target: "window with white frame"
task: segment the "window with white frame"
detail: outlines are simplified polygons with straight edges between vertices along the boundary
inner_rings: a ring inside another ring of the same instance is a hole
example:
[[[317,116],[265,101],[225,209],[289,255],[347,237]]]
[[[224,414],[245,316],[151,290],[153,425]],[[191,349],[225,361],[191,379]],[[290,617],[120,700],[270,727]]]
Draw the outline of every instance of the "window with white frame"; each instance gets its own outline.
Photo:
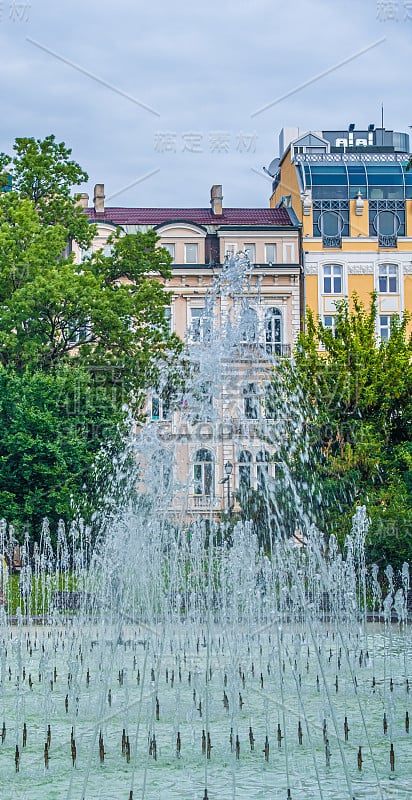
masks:
[[[161,495],[170,493],[173,486],[173,457],[171,452],[165,449],[160,449],[154,453],[151,459],[149,477],[155,490]]]
[[[209,496],[214,494],[214,471],[213,454],[208,450],[203,448],[198,450],[195,454],[193,466],[193,478],[194,494]]]
[[[91,325],[88,320],[82,319],[84,320],[77,320],[73,321],[67,334],[67,340],[68,344],[74,345],[72,344],[80,345],[86,342],[90,338],[92,331]]]
[[[270,456],[267,451],[262,450],[257,453],[256,457],[257,467],[257,489],[263,491],[264,491],[267,486],[269,477],[269,468]]]
[[[335,264],[330,264],[328,265],[324,265],[323,270],[323,294],[343,294],[343,269],[341,265]]]
[[[398,268],[396,264],[379,264],[379,293],[397,293],[398,289]]]
[[[248,451],[242,451],[239,455],[238,473],[239,477],[239,488],[240,492],[249,490],[252,485],[252,454]]]
[[[294,244],[292,243],[286,243],[284,246],[284,259],[285,263],[293,263],[295,259],[294,258]]]
[[[245,243],[244,246],[244,251],[250,264],[255,264],[256,262],[256,247],[254,243]]]
[[[265,244],[265,263],[270,265],[271,264],[275,264],[277,261],[277,248],[276,244]]]
[[[211,330],[211,324],[210,317],[204,306],[200,307],[191,307],[190,310],[189,335],[189,339],[191,343],[206,341],[210,338]]]
[[[192,421],[194,424],[200,422],[210,422],[213,417],[213,386],[211,380],[202,380],[192,388],[192,394],[191,403],[192,413]]]
[[[278,401],[273,384],[269,382],[264,387],[264,414],[265,418],[269,420],[273,420],[277,418],[278,414],[278,408],[279,404]]]
[[[265,342],[266,352],[273,355],[282,355],[282,346],[283,342],[282,327],[282,316],[281,311],[277,308],[273,307],[268,309],[265,314]]]
[[[184,247],[185,251],[185,264],[198,264],[198,243],[186,243]]]
[[[164,314],[167,327],[169,333],[172,333],[172,311],[171,306],[165,306],[164,309]]]
[[[170,391],[166,388],[161,394],[153,394],[151,398],[150,409],[150,416],[153,421],[166,420],[170,419],[172,412],[173,397]]]
[[[257,312],[252,308],[247,306],[242,309],[240,323],[240,340],[242,344],[252,344],[257,341],[258,331],[258,317]]]
[[[258,419],[259,415],[259,401],[257,385],[255,382],[245,384],[243,388],[244,408],[244,414],[246,419]]]
[[[83,248],[80,251],[80,258],[81,262],[85,261],[86,259],[90,258],[93,252],[93,248],[91,246],[87,249]]]
[[[228,259],[234,258],[236,256],[238,249],[238,245],[237,243],[233,243],[227,242],[229,243],[225,243],[225,258]]]
[[[335,337],[336,335],[336,315],[324,315],[323,319],[323,323],[324,327],[328,329],[332,332]]]
[[[167,243],[161,243],[161,246],[171,255],[172,259],[172,263],[174,263],[175,259],[175,244],[173,243],[169,243],[165,242]]]
[[[392,318],[391,315],[380,315],[379,320],[379,334],[381,341],[388,341],[390,337],[391,331],[391,322]]]

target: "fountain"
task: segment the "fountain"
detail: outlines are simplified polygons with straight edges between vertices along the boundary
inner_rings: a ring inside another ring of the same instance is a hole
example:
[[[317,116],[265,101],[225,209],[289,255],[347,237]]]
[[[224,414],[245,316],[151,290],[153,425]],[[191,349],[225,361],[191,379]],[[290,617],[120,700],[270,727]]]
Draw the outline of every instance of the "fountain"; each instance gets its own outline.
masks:
[[[384,582],[377,569],[367,570],[363,553],[368,520],[364,509],[358,509],[344,556],[331,536],[327,551],[296,491],[293,496],[299,521],[297,538],[283,536],[281,513],[273,496],[270,547],[263,547],[252,521],[240,520],[229,502],[222,522],[218,520],[211,493],[209,513],[195,515],[190,505],[190,484],[182,478],[181,449],[188,439],[188,416],[196,406],[196,418],[202,422],[202,393],[207,405],[207,421],[217,442],[230,405],[238,403],[239,372],[266,380],[270,369],[268,353],[249,348],[239,356],[239,327],[228,312],[220,331],[195,352],[195,369],[186,368],[187,382],[174,399],[175,434],[172,443],[152,421],[135,435],[134,445],[142,457],[138,501],[109,519],[91,555],[89,533],[80,522],[67,531],[60,525],[55,552],[45,521],[39,545],[31,554],[27,538],[23,544],[19,607],[12,617],[11,580],[2,569],[2,588],[7,604],[0,607],[0,709],[1,745],[0,774],[2,800],[128,800],[311,800],[336,800],[406,798],[410,790],[410,745],[409,738],[411,641],[407,608],[409,573],[406,564],[399,581],[388,566]],[[270,453],[277,453],[287,431],[289,452],[305,443],[298,398],[288,400],[287,420],[257,431]],[[210,299],[209,316],[215,320],[215,300],[241,302],[251,274],[247,258],[229,262]],[[176,478],[160,488],[154,480],[153,464],[166,453]],[[14,532],[2,523],[0,553],[11,549]],[[269,494],[273,485],[264,461],[260,475]],[[289,481],[288,465],[283,463],[282,480]]]

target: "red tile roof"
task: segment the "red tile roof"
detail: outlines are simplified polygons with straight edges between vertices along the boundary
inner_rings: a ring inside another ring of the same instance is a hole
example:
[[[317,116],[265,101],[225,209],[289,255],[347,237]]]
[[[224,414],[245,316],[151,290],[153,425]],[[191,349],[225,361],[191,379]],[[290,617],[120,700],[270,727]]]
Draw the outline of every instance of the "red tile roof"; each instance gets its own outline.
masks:
[[[227,225],[239,226],[254,225],[271,225],[292,227],[293,223],[285,208],[272,209],[268,208],[224,208],[222,215],[217,216],[212,214],[211,210],[207,208],[136,208],[108,207],[102,212],[96,212],[92,207],[86,210],[91,221],[111,222],[116,225],[157,225],[168,222],[180,220],[202,225],[212,225],[216,226]]]

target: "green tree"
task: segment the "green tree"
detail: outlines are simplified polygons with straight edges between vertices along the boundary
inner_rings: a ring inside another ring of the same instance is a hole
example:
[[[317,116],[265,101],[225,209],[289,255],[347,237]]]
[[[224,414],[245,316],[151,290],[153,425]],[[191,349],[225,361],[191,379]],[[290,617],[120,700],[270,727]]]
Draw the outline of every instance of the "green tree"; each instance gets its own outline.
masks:
[[[412,342],[407,332],[409,319],[407,315],[393,321],[389,341],[376,341],[377,302],[374,296],[368,310],[354,295],[351,304],[344,300],[337,308],[335,333],[309,314],[306,331],[299,339],[293,363],[281,366],[282,380],[292,393],[298,391],[307,435],[305,443],[306,458],[302,458],[303,448],[298,449],[290,465],[295,481],[301,486],[304,503],[311,511],[312,520],[327,532],[336,534],[342,546],[356,506],[365,504],[371,520],[369,539],[369,558],[384,562],[390,559],[397,567],[406,556],[411,559],[412,489],[412,370],[411,366]]]
[[[2,456],[4,468],[0,475],[0,509],[12,511],[13,518],[34,522],[42,513],[53,517],[69,513],[68,498],[74,496],[85,481],[81,476],[94,468],[95,460],[103,444],[107,457],[107,472],[100,456],[99,467],[105,486],[113,450],[121,446],[115,430],[125,416],[125,404],[132,408],[136,415],[140,413],[145,389],[156,382],[160,364],[172,362],[181,345],[176,337],[170,336],[164,310],[170,300],[163,283],[170,275],[171,256],[158,243],[156,232],[112,236],[110,257],[100,250],[79,264],[75,264],[70,245],[74,238],[81,247],[88,245],[96,231],[71,195],[72,187],[88,177],[75,162],[70,160],[71,151],[51,136],[42,141],[16,139],[14,159],[0,155],[0,170],[5,184],[8,169],[13,174],[12,190],[0,193],[0,360],[4,394],[0,424],[4,432]],[[80,413],[79,426],[65,438],[62,425],[68,422],[59,405],[69,373],[76,376],[78,393],[83,399],[84,413]],[[7,397],[17,400],[19,381],[21,385],[21,406],[28,414],[12,415]],[[88,433],[93,416],[102,435],[90,437]],[[92,508],[97,498],[97,482],[88,498]],[[5,435],[8,425],[14,436]],[[55,442],[51,433],[54,427],[56,433]]]
[[[74,263],[73,255],[65,256],[64,247],[68,231],[60,224],[46,225],[42,223],[32,201],[19,198],[13,191],[0,196],[0,357],[3,364],[19,371],[51,368],[73,358],[90,367],[123,370],[125,391],[139,397],[160,358],[165,357],[177,346],[177,338],[169,336],[164,311],[170,300],[158,278],[170,276],[170,255],[162,248],[157,248],[158,237],[154,231],[113,238],[112,255],[105,257],[101,250],[80,264]]]
[[[59,518],[70,520],[75,513],[80,513],[88,522],[96,506],[101,501],[110,480],[112,459],[117,458],[122,447],[125,422],[121,409],[115,407],[105,388],[100,385],[98,375],[91,375],[83,367],[70,365],[52,372],[48,371],[18,374],[15,370],[0,368],[0,517],[16,524],[18,528],[28,526],[34,534],[39,531],[42,518],[47,516],[54,532]],[[99,460],[99,469],[95,469],[95,461],[101,450],[105,446],[105,458]]]
[[[57,143],[53,135],[49,135],[43,140],[25,137],[16,139],[13,148],[15,155],[0,153],[0,187],[6,187],[11,177],[13,190],[21,200],[31,200],[43,224],[48,225],[59,223],[65,228],[69,239],[73,239],[82,247],[89,247],[95,233],[95,226],[90,226],[87,217],[76,201],[77,197],[73,193],[73,187],[79,186],[88,180],[88,176],[77,162],[70,159],[72,150],[66,147],[65,143]]]

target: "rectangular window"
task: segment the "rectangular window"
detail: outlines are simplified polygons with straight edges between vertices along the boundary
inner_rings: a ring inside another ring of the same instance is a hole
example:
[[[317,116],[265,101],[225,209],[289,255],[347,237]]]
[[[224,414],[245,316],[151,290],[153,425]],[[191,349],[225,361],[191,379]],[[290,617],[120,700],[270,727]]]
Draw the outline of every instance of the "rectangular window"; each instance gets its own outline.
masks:
[[[238,247],[237,243],[226,243],[225,246],[225,257],[228,259],[235,257],[237,253]]]
[[[151,402],[151,406],[149,411],[152,421],[167,420],[171,418],[172,408],[172,403],[173,399],[171,394],[167,392],[163,392],[162,395],[152,395]]]
[[[326,294],[342,294],[342,265],[325,265],[323,269],[323,292]]]
[[[175,244],[173,243],[161,243],[161,246],[168,251],[171,256],[172,256],[173,262],[174,264],[175,258]]]
[[[245,491],[251,489],[251,469],[249,465],[239,465],[239,487],[240,491]]]
[[[275,264],[277,260],[276,248],[276,244],[265,244],[265,263],[268,264]]]
[[[198,264],[198,244],[186,243],[185,246],[185,264]]]
[[[86,342],[92,333],[92,329],[90,325],[86,320],[81,321],[79,320],[73,323],[69,332],[68,333],[68,339],[67,337],[68,344],[82,344]]]
[[[151,419],[154,420],[159,420],[160,416],[160,398],[157,396],[152,396],[151,405]]]
[[[391,315],[380,315],[379,321],[380,325],[379,332],[381,341],[388,341],[390,337],[391,321]]]
[[[172,311],[171,306],[165,306],[164,310],[164,314],[168,329],[168,333],[172,333]]]
[[[84,249],[82,248],[80,252],[80,258],[82,262],[87,259],[91,257],[93,251],[92,247],[88,247],[90,248]]]
[[[245,243],[244,246],[244,250],[248,259],[250,264],[255,264],[256,262],[256,247],[254,243]]]
[[[329,329],[335,334],[336,333],[335,326],[336,319],[334,315],[325,315],[323,319],[323,323],[324,327]]]
[[[259,463],[257,465],[257,489],[262,492],[266,490],[268,482],[269,474],[269,464]]]
[[[244,400],[244,414],[246,419],[258,419],[259,415],[259,399],[257,393],[257,387],[255,383],[250,383],[245,385],[243,390]]]
[[[207,316],[205,307],[195,307],[190,309],[191,318],[190,319],[189,338],[191,342],[200,342],[210,338],[211,329],[210,320],[208,314]]]
[[[194,495],[204,495],[208,496],[212,495],[213,485],[213,465],[209,462],[202,463],[195,463],[193,472],[194,482]]]
[[[382,264],[379,268],[379,293],[397,293],[398,280],[397,277],[397,265],[391,264]]]
[[[294,261],[294,245],[291,243],[286,243],[284,246],[284,263],[293,263]]]

